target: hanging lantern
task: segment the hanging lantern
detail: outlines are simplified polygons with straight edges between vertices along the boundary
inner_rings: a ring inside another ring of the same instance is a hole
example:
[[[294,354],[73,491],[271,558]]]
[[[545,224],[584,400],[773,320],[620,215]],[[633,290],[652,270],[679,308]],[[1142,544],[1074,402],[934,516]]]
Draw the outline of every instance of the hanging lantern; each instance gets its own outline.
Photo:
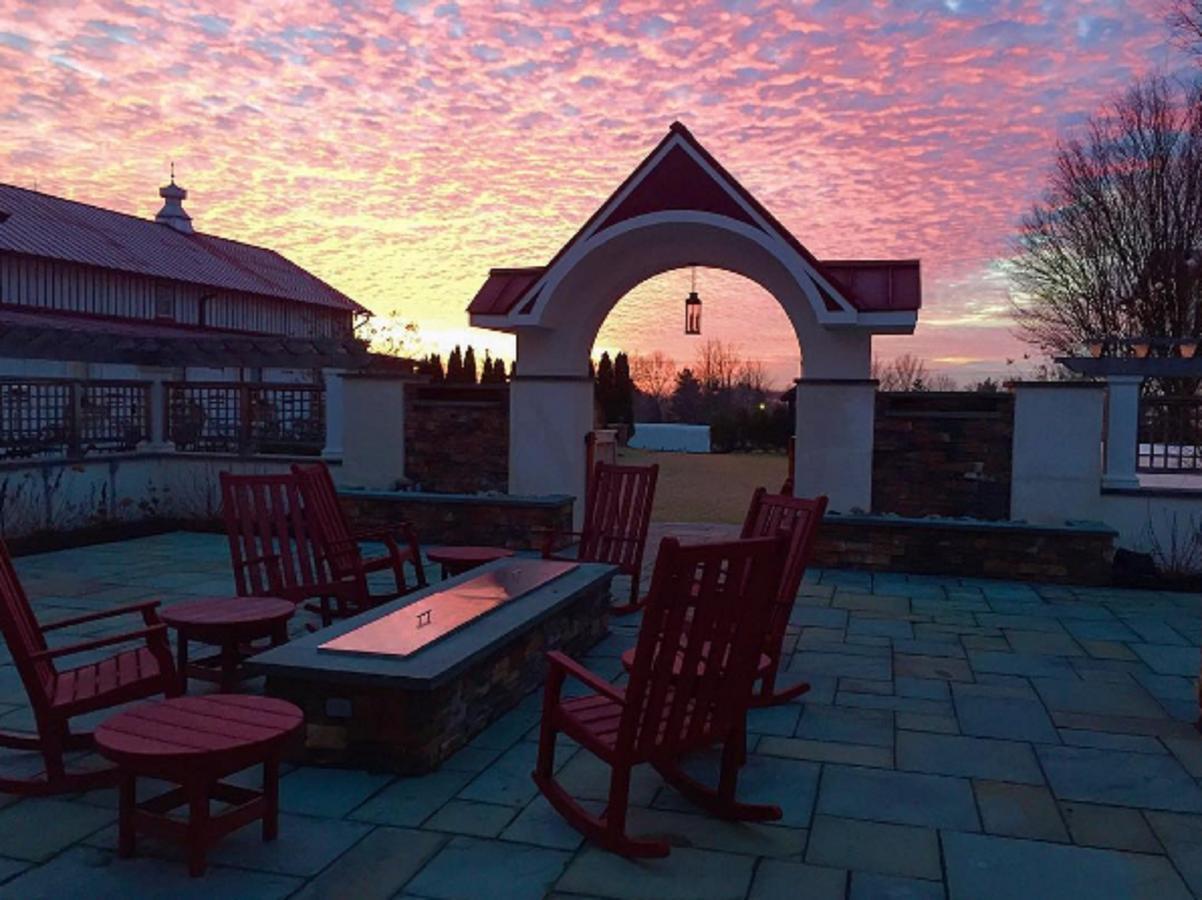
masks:
[[[696,290],[696,267],[692,269],[692,288],[685,302],[685,335],[701,335],[701,323],[702,303]]]

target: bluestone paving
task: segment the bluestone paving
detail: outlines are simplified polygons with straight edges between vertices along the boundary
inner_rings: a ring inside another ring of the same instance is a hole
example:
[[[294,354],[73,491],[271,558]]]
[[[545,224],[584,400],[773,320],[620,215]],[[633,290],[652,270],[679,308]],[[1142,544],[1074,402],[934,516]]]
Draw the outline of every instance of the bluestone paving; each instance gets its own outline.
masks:
[[[476,900],[484,895],[493,900],[541,900],[557,882],[572,856],[566,852],[498,841],[488,841],[465,837],[454,837],[434,856],[405,887],[410,893],[439,900]]]
[[[964,736],[902,731],[898,736],[896,751],[897,768],[909,771],[1001,780],[1029,784],[1043,784],[1043,777],[1037,760],[1029,745],[1017,742]]]
[[[922,880],[856,872],[851,880],[850,900],[944,900],[944,892],[942,883]]]
[[[996,781],[975,781],[974,787],[984,830],[992,834],[1060,842],[1066,842],[1070,839],[1051,791],[1043,787]]]
[[[516,812],[513,807],[453,799],[423,823],[423,829],[480,837],[497,837],[515,817]]]
[[[1165,713],[1161,705],[1142,687],[1129,681],[1122,683],[1100,684],[1045,678],[1033,678],[1032,682],[1045,705],[1049,710],[1099,715],[1146,718],[1163,718]]]
[[[891,747],[893,743],[893,714],[885,710],[878,710],[808,705],[796,728],[796,737],[816,740]]]
[[[942,836],[950,900],[1010,900],[1016,898],[1047,900],[1132,900],[1138,898],[1161,900],[1183,900],[1191,895],[1172,865],[1163,857],[957,832],[944,832]]]
[[[936,832],[928,828],[816,815],[806,853],[806,862],[822,866],[938,880],[942,878],[939,846]]]
[[[834,816],[973,831],[980,829],[970,782],[965,779],[925,774],[831,765],[824,768],[816,811]]]
[[[748,900],[795,900],[799,897],[804,897],[808,900],[845,900],[848,876],[845,870],[810,865],[801,863],[772,860],[763,860],[757,868]]]
[[[1171,860],[1194,892],[1202,896],[1202,817],[1170,813],[1148,812],[1146,817],[1157,837],[1166,849]]]
[[[343,854],[293,897],[297,900],[319,900],[333,896],[352,897],[356,900],[384,900],[397,894],[449,839],[427,831],[379,827],[372,831]]]
[[[1197,597],[1160,593],[816,569],[806,575],[784,649],[784,683],[805,677],[814,688],[793,704],[750,713],[748,764],[740,774],[739,797],[782,806],[782,821],[749,825],[721,821],[684,799],[647,765],[635,769],[629,818],[633,834],[663,834],[675,847],[669,859],[629,863],[586,842],[535,791],[531,780],[542,697],[535,691],[434,772],[420,777],[286,765],[281,790],[284,814],[279,841],[264,845],[253,825],[220,842],[204,879],[188,880],[179,848],[147,837],[134,861],[115,858],[115,791],[38,800],[0,799],[0,897],[67,896],[86,884],[89,896],[416,897],[486,896],[819,898],[943,896],[945,867],[953,897],[1128,896],[1182,897],[1185,882],[1202,894],[1202,740],[1193,727],[1200,621]],[[106,608],[142,596],[159,596],[164,603],[230,589],[228,550],[222,536],[179,533],[19,559],[17,565],[43,619]],[[558,743],[559,778],[593,815],[604,811],[610,772],[604,764],[565,738]],[[638,617],[610,620],[612,636],[583,658],[602,678],[624,681],[617,653],[636,639]],[[9,728],[32,725],[22,686],[7,653],[0,647],[0,716]],[[687,761],[689,770],[712,782],[718,755],[707,752]],[[0,761],[6,771],[37,760],[4,752]],[[101,622],[62,639],[112,632]],[[238,783],[258,785],[257,768],[235,776]],[[311,618],[297,616],[292,633],[302,634]]]
[[[566,892],[591,894],[623,900],[742,900],[747,894],[753,877],[754,859],[747,856],[683,848],[674,850],[667,858],[648,860],[629,860],[590,846],[577,855],[557,886]]]
[[[1062,802],[1059,806],[1073,842],[1081,845],[1146,853],[1163,853],[1164,849],[1153,833],[1141,811],[1134,809],[1073,802]]]
[[[1202,790],[1173,757],[1082,748],[1040,746],[1036,749],[1051,786],[1059,798],[1064,799],[1183,812],[1202,812]]]
[[[288,897],[304,885],[301,879],[282,875],[211,865],[203,878],[189,879],[178,861],[145,856],[120,860],[113,851],[84,846],[71,848],[44,865],[30,868],[2,886],[0,895],[25,900],[59,900],[66,897],[86,896],[91,900],[178,900],[212,900],[219,897],[265,899]]]

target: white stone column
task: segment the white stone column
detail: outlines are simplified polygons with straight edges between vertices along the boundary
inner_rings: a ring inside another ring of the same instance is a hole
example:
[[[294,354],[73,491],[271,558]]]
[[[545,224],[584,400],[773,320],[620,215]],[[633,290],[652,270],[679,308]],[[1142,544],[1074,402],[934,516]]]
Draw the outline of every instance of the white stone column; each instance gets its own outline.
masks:
[[[344,424],[341,472],[336,476],[341,485],[381,490],[391,490],[405,478],[405,389],[409,379],[403,376],[348,373],[341,376]]]
[[[322,376],[325,388],[325,441],[321,456],[325,461],[338,462],[342,460],[344,451],[343,446],[345,425],[343,375],[343,370],[323,369]]]
[[[1108,488],[1139,488],[1139,482],[1136,470],[1140,399],[1143,380],[1142,376],[1122,376],[1110,375],[1106,380],[1107,396],[1105,450],[1105,467],[1102,485]]]
[[[799,497],[828,496],[830,510],[847,513],[856,510],[867,512],[871,510],[876,381],[867,379],[803,378],[797,382],[796,409],[794,492]]]
[[[1101,456],[1103,383],[1097,382],[1021,382],[1013,385],[1015,401],[1012,455],[1011,519],[1040,524],[1060,525],[1069,520],[1101,520]]]
[[[586,436],[593,426],[594,385],[588,376],[548,375],[518,375],[510,384],[509,493],[515,495],[566,494],[575,497],[574,514],[575,528],[582,522],[586,475]]]

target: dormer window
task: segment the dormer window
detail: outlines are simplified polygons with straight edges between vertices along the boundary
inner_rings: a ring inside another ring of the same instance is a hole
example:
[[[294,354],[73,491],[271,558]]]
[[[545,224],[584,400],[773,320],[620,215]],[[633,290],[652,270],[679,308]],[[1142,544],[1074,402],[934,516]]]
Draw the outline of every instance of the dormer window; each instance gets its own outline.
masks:
[[[159,320],[175,321],[176,317],[174,286],[167,284],[158,284],[156,290],[154,305],[154,319]]]

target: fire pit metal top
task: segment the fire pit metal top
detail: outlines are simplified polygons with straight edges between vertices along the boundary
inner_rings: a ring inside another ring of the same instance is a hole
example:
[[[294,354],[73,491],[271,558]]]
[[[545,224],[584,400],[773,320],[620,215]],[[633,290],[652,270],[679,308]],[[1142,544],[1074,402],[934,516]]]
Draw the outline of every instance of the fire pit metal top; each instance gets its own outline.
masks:
[[[533,559],[515,559],[425,596],[370,622],[320,644],[317,650],[324,652],[406,657],[437,641],[499,607],[575,570],[577,563]]]

